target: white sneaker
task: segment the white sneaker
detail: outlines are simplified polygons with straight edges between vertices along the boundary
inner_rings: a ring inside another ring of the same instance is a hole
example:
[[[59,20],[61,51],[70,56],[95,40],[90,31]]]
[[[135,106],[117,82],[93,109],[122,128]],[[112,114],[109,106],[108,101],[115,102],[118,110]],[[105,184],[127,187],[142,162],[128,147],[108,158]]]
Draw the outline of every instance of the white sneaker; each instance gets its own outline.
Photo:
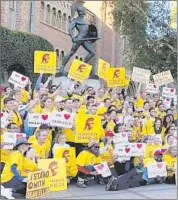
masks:
[[[2,196],[8,199],[15,199],[12,195],[12,190],[10,187],[9,189],[5,188],[3,188],[5,187],[1,185],[1,196]]]

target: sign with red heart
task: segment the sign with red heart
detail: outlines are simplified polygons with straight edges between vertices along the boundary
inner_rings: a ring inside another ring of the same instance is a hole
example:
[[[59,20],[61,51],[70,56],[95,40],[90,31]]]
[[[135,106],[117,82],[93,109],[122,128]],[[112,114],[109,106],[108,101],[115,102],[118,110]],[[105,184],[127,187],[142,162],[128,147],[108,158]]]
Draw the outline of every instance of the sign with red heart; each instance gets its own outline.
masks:
[[[166,164],[165,162],[158,162],[160,163],[156,162],[154,162],[147,165],[148,177],[149,178],[154,178],[158,176],[163,177],[167,177],[167,173]]]
[[[130,142],[128,140],[128,136],[127,132],[121,132],[123,133],[118,133],[114,135],[113,140],[113,141],[115,144],[119,144],[124,143],[122,144],[127,143]]]
[[[156,85],[152,83],[150,83],[146,85],[145,92],[147,93],[154,94],[158,94],[159,92],[159,87]]]
[[[130,148],[125,148],[125,152],[128,153],[130,152]]]
[[[12,84],[17,88],[19,88],[24,89],[28,83],[29,79],[29,78],[25,76],[14,71],[13,71],[8,81],[8,82]]]
[[[176,94],[176,89],[174,88],[163,87],[162,96],[166,98],[173,98]]]
[[[108,166],[107,162],[103,162],[99,164],[94,166],[94,167],[98,174],[105,178],[111,176],[111,172]]]

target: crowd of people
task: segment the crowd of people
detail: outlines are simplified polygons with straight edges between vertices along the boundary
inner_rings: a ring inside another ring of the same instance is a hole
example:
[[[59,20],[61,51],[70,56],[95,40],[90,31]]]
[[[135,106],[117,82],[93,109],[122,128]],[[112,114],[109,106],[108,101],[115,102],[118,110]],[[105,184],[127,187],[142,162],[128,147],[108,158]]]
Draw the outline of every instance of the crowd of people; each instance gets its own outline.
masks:
[[[170,107],[164,104],[163,98],[160,92],[156,94],[151,94],[139,90],[133,95],[127,94],[127,89],[119,87],[115,88],[110,88],[101,85],[97,92],[92,86],[85,87],[77,81],[68,91],[64,91],[63,86],[53,85],[49,87],[51,76],[48,79],[46,83],[42,83],[42,73],[39,77],[33,90],[32,90],[30,81],[25,89],[9,86],[4,87],[1,97],[1,113],[8,114],[7,122],[4,128],[1,127],[1,195],[9,199],[14,199],[14,192],[26,196],[26,187],[28,180],[28,173],[33,172],[38,170],[38,159],[44,159],[53,158],[56,149],[66,147],[75,147],[76,155],[77,173],[72,177],[66,177],[70,188],[70,182],[74,180],[79,188],[88,188],[88,182],[101,184],[105,185],[105,190],[118,190],[150,184],[159,184],[164,182],[168,184],[175,184],[175,175],[177,163],[177,111],[176,106],[172,103]],[[75,138],[76,130],[75,119],[78,114],[84,114],[97,115],[101,117],[101,128],[99,140],[89,140],[88,143],[76,143]],[[59,112],[66,111],[74,115],[74,120],[72,128],[51,127],[47,124],[42,124],[37,128],[28,126],[29,113],[42,113],[47,114],[55,111]],[[123,132],[128,134],[128,143],[146,143],[145,155],[138,157],[131,157],[130,160],[120,159],[115,152],[115,144],[113,141],[114,136]],[[166,163],[167,171],[167,177],[162,177],[148,178],[147,164],[163,161]],[[26,138],[20,136],[12,150],[4,149],[4,144],[3,140],[5,132],[22,133],[26,134]],[[98,174],[94,166],[106,161],[110,169],[112,175],[105,178]]]

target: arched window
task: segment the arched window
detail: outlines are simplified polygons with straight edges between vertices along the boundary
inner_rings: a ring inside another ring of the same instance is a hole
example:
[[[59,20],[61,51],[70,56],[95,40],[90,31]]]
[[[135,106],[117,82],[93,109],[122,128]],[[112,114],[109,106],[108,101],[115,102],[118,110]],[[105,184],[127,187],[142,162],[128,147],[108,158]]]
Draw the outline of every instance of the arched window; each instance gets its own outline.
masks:
[[[50,8],[51,10],[49,3],[47,6],[46,20],[46,22],[50,24]]]
[[[56,26],[56,8],[53,8],[52,11],[52,26]]]
[[[56,58],[57,68],[59,64],[59,49],[56,49]]]
[[[40,15],[40,20],[43,21],[44,21],[44,12],[45,6],[44,2],[41,2],[41,6]]]
[[[80,57],[80,61],[83,61],[83,59],[84,58]]]
[[[66,13],[64,13],[62,19],[62,30],[66,31],[66,24],[67,18],[66,17]]]
[[[61,28],[61,11],[59,10],[57,14],[57,18],[56,25],[58,28]]]
[[[60,58],[61,62],[63,60],[64,56],[64,51],[61,51]]]
[[[68,30],[71,22],[71,18],[72,17],[68,16]]]

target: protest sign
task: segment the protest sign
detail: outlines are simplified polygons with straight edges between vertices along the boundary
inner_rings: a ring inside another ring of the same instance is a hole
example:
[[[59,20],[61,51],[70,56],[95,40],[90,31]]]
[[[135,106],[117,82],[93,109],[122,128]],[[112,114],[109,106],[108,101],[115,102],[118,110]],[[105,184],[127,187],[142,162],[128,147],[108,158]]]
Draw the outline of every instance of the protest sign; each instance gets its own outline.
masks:
[[[42,124],[46,124],[50,125],[51,119],[51,114],[47,114],[35,113],[29,113],[28,116],[29,117],[28,120],[28,126],[31,127],[38,127]]]
[[[99,57],[98,68],[98,76],[103,79],[106,80],[107,78],[107,71],[110,67],[110,63],[107,62],[100,58]]]
[[[171,107],[172,99],[168,97],[167,97],[163,99],[163,103],[166,109],[167,109]]]
[[[118,144],[124,143],[128,143],[129,141],[128,140],[128,136],[127,132],[121,132],[123,133],[118,133],[114,135],[113,140],[113,141],[115,144],[120,143]]]
[[[157,176],[164,177],[168,176],[167,175],[166,163],[164,162],[158,162],[160,163],[154,162],[156,163],[151,163],[147,165],[148,177],[149,178],[155,178]]]
[[[35,51],[34,56],[34,73],[41,73],[46,74],[44,73],[51,74],[56,74],[56,52],[46,51]]]
[[[174,97],[176,94],[176,89],[174,88],[163,87],[162,95],[163,97],[174,98]]]
[[[78,171],[76,163],[76,157],[75,148],[72,147],[68,148],[60,148],[62,147],[58,148],[54,151],[54,158],[64,158],[66,163],[66,167],[67,177],[74,177],[76,176]]]
[[[144,156],[145,150],[146,147],[144,143],[129,143],[125,144],[116,144],[115,148],[115,152],[117,156],[118,155],[120,159],[130,160],[130,157],[135,156]]]
[[[22,133],[5,132],[4,131],[3,138],[3,149],[5,149],[12,150],[16,143],[17,139],[21,138],[22,137],[26,137],[26,134]]]
[[[56,112],[52,113],[50,123],[51,126],[57,127],[68,128],[72,128],[73,122],[73,116],[72,114],[65,111],[61,111],[63,112]]]
[[[5,112],[0,112],[0,116],[1,128],[5,128],[9,122],[8,119],[9,114]]]
[[[29,79],[29,78],[25,76],[14,71],[13,71],[8,81],[10,83],[14,85],[14,87],[21,88],[21,89],[25,88],[28,83]]]
[[[66,169],[66,164],[64,159],[42,159],[38,160],[38,168],[44,169],[45,170],[49,170],[50,172],[50,191],[54,191],[65,190],[67,189]]]
[[[85,114],[78,114],[76,117],[75,125],[76,127],[75,142],[78,143],[88,143],[91,139],[99,141],[99,137],[101,128],[101,118],[100,116]]]
[[[175,81],[174,80],[173,78],[170,70],[169,70],[167,71],[166,71],[153,75],[154,83],[159,86],[166,85]]]
[[[75,59],[74,60],[72,63],[71,67],[69,71],[68,77],[77,81],[81,82],[81,83],[88,78],[89,75],[91,71],[92,67],[92,66],[79,60]]]
[[[145,92],[147,93],[154,94],[158,94],[159,92],[159,87],[156,85],[152,83],[150,83],[146,85]]]
[[[144,69],[142,68],[135,67],[133,68],[132,77],[132,81],[141,83],[146,84],[148,84],[150,82],[150,78],[151,72],[152,71]]]
[[[173,100],[174,105],[177,105],[177,95],[174,95]]]
[[[50,175],[49,170],[47,171],[39,171],[28,173],[28,180],[26,194],[26,199],[31,199],[38,198],[47,194],[50,192]]]
[[[123,67],[119,67],[121,68],[109,68],[107,71],[107,83],[108,87],[113,87],[122,86],[120,87],[124,86],[125,82],[125,68]]]
[[[99,173],[97,174],[102,174],[100,175],[104,178],[111,176],[111,172],[108,166],[107,162],[102,162],[104,163],[101,163],[97,165],[94,166],[95,170]]]

